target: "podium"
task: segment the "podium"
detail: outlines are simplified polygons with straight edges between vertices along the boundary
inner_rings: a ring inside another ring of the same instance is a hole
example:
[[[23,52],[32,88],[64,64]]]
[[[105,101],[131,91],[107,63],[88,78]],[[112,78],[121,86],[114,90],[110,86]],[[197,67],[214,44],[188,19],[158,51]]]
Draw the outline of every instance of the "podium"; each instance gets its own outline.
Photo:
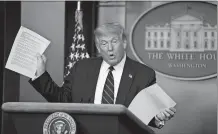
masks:
[[[60,112],[62,113],[66,113],[72,117],[75,122],[76,126],[76,134],[154,134],[153,130],[147,126],[124,106],[123,105],[105,104],[100,104],[66,103],[49,103],[27,102],[7,102],[2,105],[2,109],[4,114],[5,114],[13,120],[14,126],[16,130],[17,134],[43,134],[43,129],[46,125],[45,125],[46,119],[48,123],[48,117],[54,113]],[[49,132],[46,134],[74,134],[64,130],[62,131],[55,131]],[[54,126],[50,125],[46,126],[51,128]],[[53,120],[50,117],[49,121]],[[73,126],[75,124],[69,123]]]

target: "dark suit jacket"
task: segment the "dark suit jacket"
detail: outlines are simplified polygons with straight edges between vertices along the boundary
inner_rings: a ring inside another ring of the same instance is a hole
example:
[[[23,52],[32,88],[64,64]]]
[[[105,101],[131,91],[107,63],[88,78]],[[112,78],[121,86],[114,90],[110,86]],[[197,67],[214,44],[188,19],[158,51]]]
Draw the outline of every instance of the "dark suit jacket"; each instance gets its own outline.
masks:
[[[84,103],[94,103],[95,90],[97,83],[99,72],[103,59],[99,57],[97,58],[92,58],[81,60],[75,63],[70,76],[65,81],[62,87],[57,86],[53,81],[48,73],[46,72],[40,77],[33,81],[29,81],[32,86],[50,102],[70,102],[79,103],[83,102]],[[125,63],[123,72],[118,91],[117,97],[116,104],[122,104],[127,107],[129,106],[131,102],[138,92],[147,87],[155,83],[156,81],[155,74],[154,70],[127,57]]]

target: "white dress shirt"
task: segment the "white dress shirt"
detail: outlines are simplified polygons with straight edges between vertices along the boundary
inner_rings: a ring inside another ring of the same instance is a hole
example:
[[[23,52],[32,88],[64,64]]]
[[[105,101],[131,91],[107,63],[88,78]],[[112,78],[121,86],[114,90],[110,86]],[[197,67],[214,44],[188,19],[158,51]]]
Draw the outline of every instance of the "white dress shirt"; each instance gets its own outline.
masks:
[[[106,79],[109,72],[109,69],[110,65],[104,61],[103,61],[101,65],[101,66],[98,78],[95,94],[94,104],[101,104],[102,100],[102,98],[103,90]],[[119,62],[116,66],[112,66],[114,67],[114,70],[112,72],[114,79],[114,103],[115,103],[117,96],[118,90],[120,83],[121,78],[123,71],[124,66],[126,59],[126,55],[124,55],[124,56],[120,63]]]

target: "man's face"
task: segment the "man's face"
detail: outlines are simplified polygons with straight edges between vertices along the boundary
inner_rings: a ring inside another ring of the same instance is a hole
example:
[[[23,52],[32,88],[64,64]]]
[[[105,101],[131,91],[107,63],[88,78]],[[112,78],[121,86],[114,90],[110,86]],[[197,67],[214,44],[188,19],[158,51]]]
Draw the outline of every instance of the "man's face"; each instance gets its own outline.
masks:
[[[118,64],[122,59],[125,53],[126,45],[126,41],[123,41],[120,36],[112,34],[105,36],[103,36],[99,37],[96,45],[99,52],[103,58],[105,62],[107,62],[109,65],[114,66]]]

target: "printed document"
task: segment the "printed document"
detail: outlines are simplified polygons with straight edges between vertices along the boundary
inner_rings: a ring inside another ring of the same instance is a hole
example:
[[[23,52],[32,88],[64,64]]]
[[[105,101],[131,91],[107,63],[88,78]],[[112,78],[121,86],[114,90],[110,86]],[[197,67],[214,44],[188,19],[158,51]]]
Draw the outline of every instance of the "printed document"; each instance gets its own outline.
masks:
[[[9,56],[5,67],[6,68],[28,77],[33,78],[35,75],[36,70],[37,60],[36,54],[39,53],[39,54],[43,54],[45,50],[48,46],[50,43],[51,42],[38,34],[22,26],[21,26],[16,37],[14,42]]]
[[[154,117],[165,109],[167,108],[174,107],[176,104],[163,90],[158,84],[153,84],[153,85],[146,88],[139,92],[135,97],[129,106],[128,109],[136,116],[145,124],[148,125],[148,124],[151,120]]]

